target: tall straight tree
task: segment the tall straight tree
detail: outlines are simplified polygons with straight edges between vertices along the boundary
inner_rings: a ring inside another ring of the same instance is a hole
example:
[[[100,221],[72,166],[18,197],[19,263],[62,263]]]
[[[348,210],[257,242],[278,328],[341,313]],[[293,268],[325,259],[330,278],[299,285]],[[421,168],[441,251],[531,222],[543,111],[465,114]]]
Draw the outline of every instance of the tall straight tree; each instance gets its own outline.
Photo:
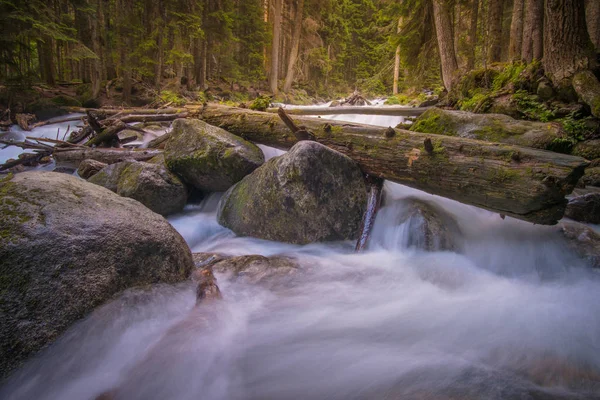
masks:
[[[393,82],[393,93],[394,95],[398,94],[399,73],[400,71],[400,53],[401,49],[399,43],[396,48],[395,55],[394,71]],[[397,34],[399,35],[401,31],[402,23],[403,19],[401,16],[398,21],[397,30]]]
[[[278,76],[280,57],[280,49],[282,25],[282,18],[283,0],[273,0],[272,8],[273,24],[273,33],[271,57],[271,64],[270,77],[269,81],[272,94],[278,94]]]
[[[522,45],[522,53],[521,57],[525,62],[530,62],[534,59],[541,60],[543,55],[544,41],[543,43],[544,9],[544,0],[525,0],[525,18]]]
[[[288,62],[287,72],[283,90],[286,93],[290,91],[294,78],[294,73],[298,57],[302,27],[304,8],[304,0],[296,0],[296,10],[292,38],[291,50]]]
[[[509,59],[512,61],[520,60],[522,51],[523,31],[523,20],[524,12],[523,8],[524,4],[524,0],[514,0],[513,5],[510,34],[509,55]]]
[[[455,76],[458,67],[454,45],[454,40],[452,26],[451,8],[448,0],[432,0],[435,25],[437,40],[441,65],[442,77],[445,88],[449,91],[451,90]]]
[[[502,26],[503,18],[504,0],[489,0],[488,7],[488,17],[489,41],[490,45],[488,51],[488,62],[498,62],[501,60],[502,50]]]
[[[468,37],[468,44],[469,46],[467,56],[467,69],[472,70],[475,66],[475,58],[477,43],[477,32],[479,12],[479,6],[480,0],[472,0],[471,4],[470,17],[470,23]]]
[[[570,85],[570,79],[576,72],[590,68],[593,55],[591,49],[592,48],[586,26],[584,0],[546,0],[544,54],[543,65],[546,73],[556,86]]]

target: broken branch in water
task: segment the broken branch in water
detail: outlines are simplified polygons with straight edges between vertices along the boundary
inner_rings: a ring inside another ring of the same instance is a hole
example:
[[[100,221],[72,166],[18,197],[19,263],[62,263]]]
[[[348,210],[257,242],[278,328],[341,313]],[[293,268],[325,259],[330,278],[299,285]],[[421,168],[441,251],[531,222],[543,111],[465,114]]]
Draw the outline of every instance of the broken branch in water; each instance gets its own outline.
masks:
[[[372,229],[374,225],[377,214],[381,204],[381,199],[383,191],[383,186],[384,180],[380,178],[369,175],[366,175],[366,181],[370,188],[367,206],[359,232],[359,238],[356,245],[355,250],[357,253],[363,251],[367,244],[371,234]]]
[[[285,110],[281,107],[278,108],[278,114],[281,119],[285,124],[293,133],[297,140],[306,140],[315,141],[315,136],[311,132],[307,131],[305,127],[298,127],[290,117],[286,114]]]

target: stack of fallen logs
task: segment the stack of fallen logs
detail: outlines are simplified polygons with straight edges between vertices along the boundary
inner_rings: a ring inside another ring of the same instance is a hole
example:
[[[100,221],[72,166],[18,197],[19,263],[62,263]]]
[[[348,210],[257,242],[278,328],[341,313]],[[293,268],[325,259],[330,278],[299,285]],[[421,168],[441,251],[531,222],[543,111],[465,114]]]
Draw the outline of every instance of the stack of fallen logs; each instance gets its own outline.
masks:
[[[25,141],[20,142],[12,140],[0,139],[0,145],[8,146],[13,145],[35,152],[21,155],[18,159],[9,161],[4,164],[0,165],[0,172],[21,165],[30,165],[34,166],[51,156],[58,162],[75,165],[87,158],[103,162],[112,163],[124,160],[148,160],[160,152],[149,150],[126,149],[121,147],[123,143],[118,137],[119,133],[125,130],[129,130],[146,133],[143,129],[130,124],[134,123],[169,122],[179,118],[185,118],[198,115],[198,110],[193,108],[149,109],[136,109],[114,110],[110,109],[96,110],[74,108],[68,110],[74,112],[84,112],[86,116],[78,117],[71,117],[31,124],[31,119],[25,114],[17,115],[18,124],[25,131],[30,131],[35,128],[51,124],[71,122],[80,122],[84,125],[78,130],[71,133],[66,141],[66,133],[61,141],[57,135],[56,139],[26,137]]]

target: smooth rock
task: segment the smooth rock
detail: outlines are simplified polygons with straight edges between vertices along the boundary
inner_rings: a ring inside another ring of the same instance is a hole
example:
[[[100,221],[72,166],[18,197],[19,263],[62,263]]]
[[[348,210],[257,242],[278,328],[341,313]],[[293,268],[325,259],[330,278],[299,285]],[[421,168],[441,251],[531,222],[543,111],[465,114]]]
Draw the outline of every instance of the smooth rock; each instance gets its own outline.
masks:
[[[255,145],[224,130],[199,120],[179,119],[174,122],[172,131],[165,147],[165,158],[168,168],[189,184],[200,190],[211,192],[225,191],[264,163],[264,156],[261,150]]]
[[[366,187],[362,172],[354,161],[342,154],[316,142],[300,141],[288,153],[270,160],[229,190],[221,200],[218,212],[218,220],[220,224],[232,230],[239,235],[298,244],[304,244],[321,241],[356,239],[367,201]]]
[[[188,190],[178,177],[167,169],[165,165],[159,162],[147,162],[126,161],[109,165],[90,178],[89,182],[102,186],[124,197],[135,199],[153,211],[164,216],[179,212],[184,209],[188,196]]]
[[[589,106],[592,114],[596,117],[600,119],[600,82],[591,71],[588,70],[577,73],[573,78],[572,85],[580,100]]]
[[[186,279],[193,268],[191,252],[184,240],[164,218],[152,212],[136,201],[118,196],[110,191],[73,176],[48,172],[28,172],[5,178],[0,184],[0,277],[0,375],[5,375],[39,350],[52,342],[72,324],[122,290],[135,286],[154,284],[159,282],[172,283]]]
[[[96,174],[101,170],[107,166],[107,164],[94,160],[88,159],[81,162],[77,170],[79,176],[84,179],[88,179]]]
[[[600,234],[596,232],[591,228],[582,223],[563,221],[558,226],[558,230],[563,236],[569,249],[586,261],[589,266],[595,268],[600,268]]]
[[[595,224],[600,224],[600,193],[590,193],[570,199],[565,211],[565,216],[576,221]]]

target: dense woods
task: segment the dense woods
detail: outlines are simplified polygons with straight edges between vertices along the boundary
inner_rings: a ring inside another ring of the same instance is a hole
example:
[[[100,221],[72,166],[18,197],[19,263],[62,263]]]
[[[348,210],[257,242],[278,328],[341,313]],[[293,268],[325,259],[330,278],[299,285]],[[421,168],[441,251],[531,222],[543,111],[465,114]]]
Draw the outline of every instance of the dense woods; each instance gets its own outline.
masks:
[[[129,102],[134,83],[142,83],[158,91],[171,81],[184,85],[187,90],[204,91],[212,82],[236,92],[239,87],[288,92],[294,87],[306,89],[312,96],[347,92],[355,89],[374,94],[391,94],[411,88],[450,89],[465,71],[503,61],[525,61],[542,60],[549,76],[556,82],[594,65],[594,50],[600,43],[600,6],[593,0],[530,0],[325,0],[152,0],[53,0],[46,2],[35,0],[24,2],[0,1],[0,80],[4,83],[86,83],[90,85],[87,97],[94,100],[111,84],[117,84],[125,102]]]

